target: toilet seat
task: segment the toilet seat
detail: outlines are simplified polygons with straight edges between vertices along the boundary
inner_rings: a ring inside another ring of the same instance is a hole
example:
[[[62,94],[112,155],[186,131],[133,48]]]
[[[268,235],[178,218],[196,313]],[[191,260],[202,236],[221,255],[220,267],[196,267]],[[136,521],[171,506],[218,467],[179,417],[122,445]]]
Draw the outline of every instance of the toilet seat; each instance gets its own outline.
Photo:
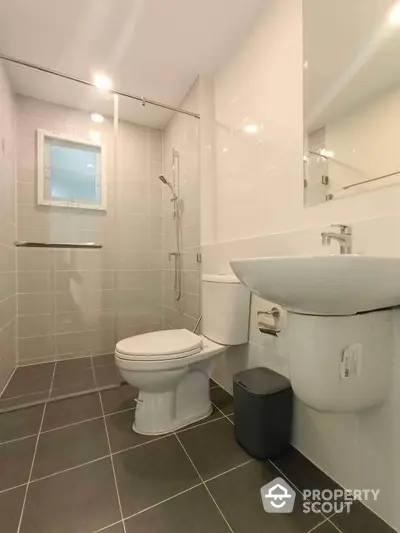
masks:
[[[201,353],[203,346],[203,342],[201,337],[185,329],[173,330],[157,331],[128,338],[119,342],[116,347],[116,357],[129,361],[167,361],[175,359],[180,359]]]

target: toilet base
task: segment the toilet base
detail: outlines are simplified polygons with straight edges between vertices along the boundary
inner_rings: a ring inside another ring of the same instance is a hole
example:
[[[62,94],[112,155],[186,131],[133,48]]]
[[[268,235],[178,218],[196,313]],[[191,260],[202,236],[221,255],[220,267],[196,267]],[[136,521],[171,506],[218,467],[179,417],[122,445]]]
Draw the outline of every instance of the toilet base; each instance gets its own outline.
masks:
[[[212,408],[209,392],[209,377],[212,366],[212,360],[204,360],[187,369],[185,374],[176,384],[167,390],[150,391],[146,390],[140,390],[137,402],[133,430],[141,435],[163,435],[177,430],[205,418],[211,414]]]
[[[168,429],[161,431],[154,430],[152,431],[148,431],[138,428],[135,422],[133,422],[132,428],[135,433],[143,435],[164,435],[169,433],[183,428],[193,423],[198,422],[205,419],[210,416],[213,410],[212,406],[210,401],[210,406],[205,412],[192,416],[186,417],[186,418],[176,422],[175,424]]]

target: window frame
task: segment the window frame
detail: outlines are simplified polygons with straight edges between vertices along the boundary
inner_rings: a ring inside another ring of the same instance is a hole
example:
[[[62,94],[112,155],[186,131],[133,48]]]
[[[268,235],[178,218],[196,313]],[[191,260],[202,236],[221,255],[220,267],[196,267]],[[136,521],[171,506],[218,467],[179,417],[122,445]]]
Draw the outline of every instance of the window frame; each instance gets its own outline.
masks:
[[[95,141],[73,135],[63,134],[38,128],[37,133],[37,199],[38,205],[61,207],[95,210],[105,211],[107,208],[107,191],[106,168],[106,155],[104,145],[100,142]],[[100,178],[98,185],[100,188],[100,203],[93,203],[82,201],[65,200],[49,198],[46,197],[45,158],[45,141],[49,138],[100,149]]]

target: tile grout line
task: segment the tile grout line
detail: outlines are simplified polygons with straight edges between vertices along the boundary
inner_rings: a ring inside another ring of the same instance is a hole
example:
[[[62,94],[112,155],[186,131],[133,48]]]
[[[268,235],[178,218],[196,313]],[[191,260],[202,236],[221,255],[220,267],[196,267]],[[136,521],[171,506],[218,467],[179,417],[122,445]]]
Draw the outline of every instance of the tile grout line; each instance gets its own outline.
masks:
[[[162,435],[159,437],[152,439],[148,441],[137,444],[114,452],[111,452],[111,455],[117,455],[133,449],[147,445],[164,439],[172,436],[171,432],[168,434]]]
[[[10,382],[16,371],[18,367],[19,366],[16,366],[11,374],[8,379],[6,383],[0,393],[0,399],[2,399],[2,396]]]
[[[214,503],[219,512],[229,529],[231,533],[234,533],[233,530],[228,521],[222,512],[216,501],[213,496],[203,479],[191,458],[189,454],[183,445],[178,435],[174,432],[174,434],[180,445],[182,449],[191,463],[193,467],[200,479],[204,487],[208,493],[210,497]]]
[[[54,381],[55,376],[57,367],[57,361],[55,361],[54,368],[53,370],[52,377],[49,390],[47,399],[51,398],[51,394],[53,389]]]
[[[133,514],[128,516],[124,519],[125,521],[137,516],[145,512],[155,508],[178,497],[199,487],[203,486],[203,485],[202,481],[193,486],[178,493],[159,502],[139,511]]]
[[[43,410],[41,422],[38,434],[37,435],[31,466],[29,475],[26,487],[19,521],[17,531],[16,533],[20,533],[21,526],[27,498],[28,491],[32,476],[34,465],[38,447],[40,436],[41,429],[44,421],[46,410],[47,405],[45,403]]]
[[[199,423],[193,422],[194,426],[190,425],[190,427],[186,426],[187,427],[183,426],[182,428],[178,429],[175,430],[176,433],[181,433],[192,430],[205,425],[218,421],[222,420],[224,417],[222,416],[218,416],[220,417],[211,420],[199,421]]]
[[[30,434],[25,436],[12,439],[5,441],[0,442],[0,447],[4,445],[10,444],[21,441],[27,439],[31,438],[36,437],[38,433],[36,431],[34,434]]]
[[[233,471],[249,464],[255,461],[256,460],[252,458],[232,468],[205,480],[204,482],[206,483],[214,480],[220,477]]]
[[[6,489],[0,490],[0,495],[2,494],[18,488],[24,487],[28,484],[25,483],[23,483],[16,486],[13,486]]]
[[[112,452],[109,434],[106,422],[103,403],[101,394],[98,391],[98,396],[100,400],[101,408],[103,416],[103,421],[105,429],[108,445],[111,463],[116,491],[121,520],[124,533],[127,533],[126,530],[120,497],[117,480],[115,469]],[[92,367],[95,383],[97,387],[97,382],[94,370],[93,363],[92,361]]]
[[[101,533],[108,529],[109,528],[120,524],[124,524],[123,523],[120,519],[120,521],[115,522],[104,527],[100,529],[96,530],[93,532],[91,533]]]
[[[316,531],[319,527],[328,522],[329,523],[330,523],[329,518],[325,518],[324,520],[320,522],[305,533],[311,533]]]
[[[111,456],[108,454],[103,456],[102,456],[87,462],[67,468],[60,471],[54,472],[38,478],[31,480],[31,484],[53,477],[57,475],[72,471],[91,464],[105,459]]]
[[[103,418],[103,414],[96,417],[90,418],[76,422],[72,422],[72,423],[45,430],[42,429],[41,434],[44,434],[63,429],[71,427],[93,421],[98,420]],[[8,444],[16,442],[37,436],[37,431],[35,433],[9,440],[0,442],[0,448],[4,444]],[[104,415],[106,418],[114,415],[131,411],[135,411],[135,407],[126,409],[107,414]],[[117,453],[119,452],[114,452]]]
[[[0,415],[5,413],[12,412],[22,410],[46,404],[69,399],[77,398],[91,394],[95,394],[99,392],[105,392],[109,390],[115,390],[121,387],[121,384],[117,385],[109,385],[81,391],[77,391],[61,395],[57,397],[52,398],[48,398],[40,400],[29,402],[25,404],[21,404],[4,409],[0,409]],[[9,398],[3,400],[4,401],[22,398],[26,396],[30,396],[45,392],[47,391],[40,391],[28,394]]]
[[[214,407],[221,413],[221,415],[227,419],[231,425],[234,425],[234,422],[228,417],[233,415],[226,415],[217,405],[212,402],[211,402]]]
[[[23,516],[25,509],[26,503],[29,487],[32,477],[39,441],[45,417],[46,412],[47,404],[44,404],[42,416],[40,425],[36,440],[30,471],[28,479],[26,486],[24,498],[23,502],[19,521],[17,531],[16,533],[20,533],[21,526],[22,524]],[[48,398],[50,395],[51,387],[53,383],[56,367],[56,363],[54,366],[50,388],[48,392]]]
[[[268,459],[268,461],[285,479],[290,482],[299,494],[303,495],[303,491],[300,490],[297,486],[271,459]],[[337,513],[333,513],[333,514],[329,516],[327,516],[321,511],[320,510],[321,515],[327,519],[324,521],[327,521],[332,525],[341,533],[343,533],[330,519]]]
[[[140,447],[144,446],[171,436],[178,432],[190,431],[191,430],[218,421],[220,421],[227,417],[217,408],[223,416],[219,417],[219,418],[199,423],[198,425],[166,434],[148,441],[116,451],[104,456],[53,473],[30,481],[30,483],[34,483],[62,473],[77,469],[79,468],[118,454]],[[43,424],[40,425],[39,433],[0,443],[0,447],[4,444],[6,444],[30,438],[55,431],[73,426],[100,419],[110,417],[116,414],[123,413],[136,410],[134,407],[107,414],[77,422],[43,431]],[[243,466],[253,461],[251,458],[250,460],[243,463],[211,478],[206,480],[207,482]],[[22,484],[5,489],[0,492],[0,494],[27,485],[27,483],[22,483]]]
[[[332,521],[331,522],[331,518],[336,514],[338,513],[334,513],[334,515],[332,515],[328,518],[328,522],[340,533],[343,533],[341,529]]]
[[[36,479],[32,479],[30,483],[35,483],[39,481],[83,467],[88,465],[105,459],[112,456],[150,444],[159,440],[173,436],[173,434],[167,434],[158,438],[123,449],[94,459],[56,472],[51,473]],[[247,461],[238,465],[211,478],[206,480],[205,482],[211,481],[223,475],[254,461],[254,458]],[[22,483],[22,484],[15,486],[10,487],[1,491],[0,490],[0,494],[26,485],[26,483]],[[46,432],[42,432],[42,434]]]
[[[95,462],[99,461],[108,457],[117,455],[125,452],[131,450],[156,442],[165,438],[172,437],[174,433],[169,433],[148,441],[131,446],[111,453],[83,463],[49,474],[33,480],[30,482],[33,483],[66,472],[71,471]],[[254,459],[249,459],[249,460],[234,467],[215,476],[205,481],[206,482],[210,481],[254,461]],[[27,483],[23,483],[23,484],[16,486],[11,487],[0,492],[5,492],[25,485]],[[220,418],[209,422],[209,423],[224,419],[222,417]],[[48,430],[50,431],[41,432],[41,434],[47,433],[54,430]],[[61,427],[56,429],[62,429]],[[99,419],[103,417],[99,417]]]

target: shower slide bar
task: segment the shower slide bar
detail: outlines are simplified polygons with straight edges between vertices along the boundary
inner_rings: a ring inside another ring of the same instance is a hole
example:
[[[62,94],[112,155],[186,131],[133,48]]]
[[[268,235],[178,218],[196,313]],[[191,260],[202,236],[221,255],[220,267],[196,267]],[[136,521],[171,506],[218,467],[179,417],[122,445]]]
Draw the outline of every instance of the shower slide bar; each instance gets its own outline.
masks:
[[[49,248],[72,249],[100,249],[104,246],[102,244],[94,243],[65,243],[43,242],[15,241],[15,247],[38,248]]]

